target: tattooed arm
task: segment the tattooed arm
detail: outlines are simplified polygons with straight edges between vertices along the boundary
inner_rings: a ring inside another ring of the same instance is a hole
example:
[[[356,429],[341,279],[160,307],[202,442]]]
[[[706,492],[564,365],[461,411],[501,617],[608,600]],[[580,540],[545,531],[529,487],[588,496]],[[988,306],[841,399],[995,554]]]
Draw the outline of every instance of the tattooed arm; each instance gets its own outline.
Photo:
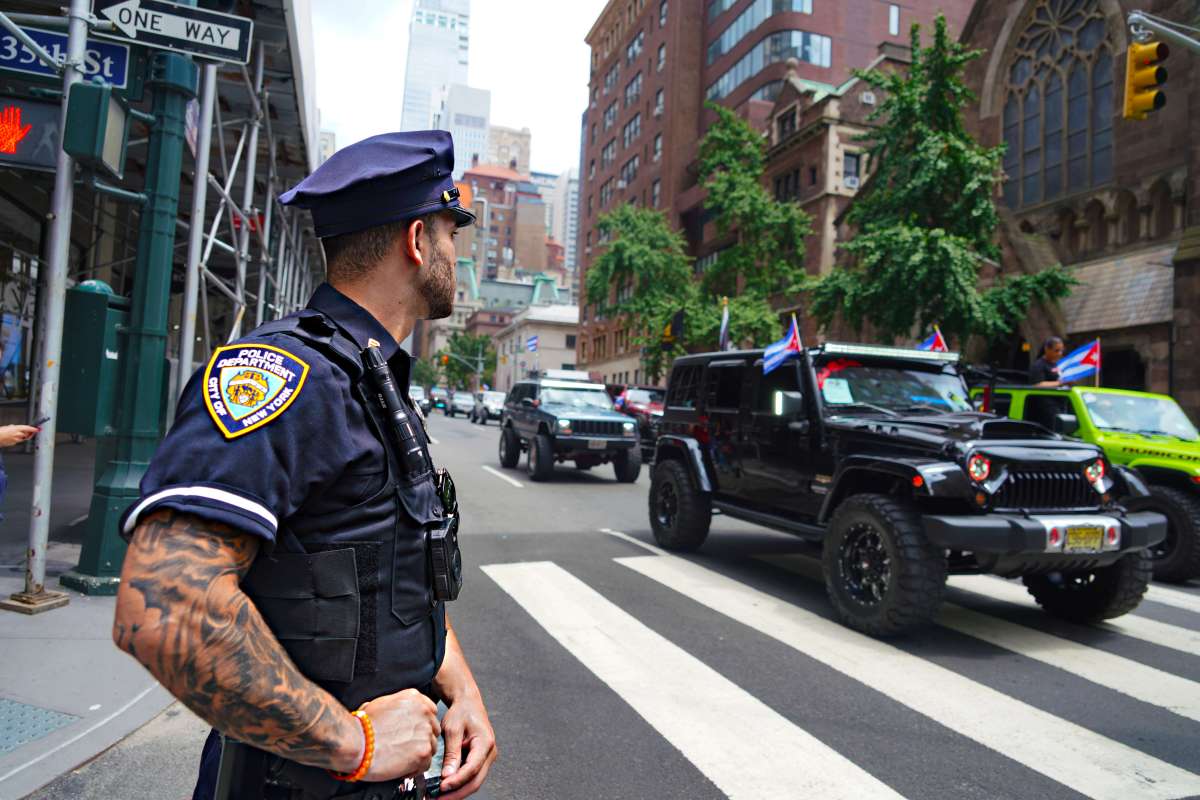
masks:
[[[354,771],[363,757],[364,738],[359,722],[334,698],[299,672],[239,584],[257,554],[260,539],[229,527],[165,509],[146,517],[136,528],[125,557],[112,636],[119,647],[137,659],[188,708],[227,735],[295,761],[344,772]],[[435,705],[412,689],[373,700],[366,706],[377,731],[376,754],[368,779],[381,780],[409,775],[428,766],[439,732]]]

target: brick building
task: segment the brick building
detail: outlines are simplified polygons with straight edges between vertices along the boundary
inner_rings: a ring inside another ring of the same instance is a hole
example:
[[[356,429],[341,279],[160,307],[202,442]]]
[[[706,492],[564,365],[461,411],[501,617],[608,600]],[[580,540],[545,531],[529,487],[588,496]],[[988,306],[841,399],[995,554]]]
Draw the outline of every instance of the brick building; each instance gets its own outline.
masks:
[[[945,10],[952,31],[959,31],[970,7],[969,0],[908,0],[899,4],[875,0],[707,0],[700,12],[679,0],[610,0],[586,37],[591,53],[590,103],[584,116],[580,180],[578,259],[581,287],[588,267],[599,253],[598,217],[625,202],[664,210],[671,224],[685,233],[690,253],[700,262],[721,248],[703,207],[704,195],[695,168],[699,142],[712,118],[702,105],[707,98],[738,109],[755,123],[765,123],[786,85],[801,94],[811,89],[837,106],[855,103],[835,91],[849,80],[851,67],[865,67],[879,58],[881,43],[906,44],[910,23],[931,21],[938,10]],[[642,382],[640,363],[624,320],[598,319],[593,309],[581,304],[578,362],[610,382]],[[841,176],[845,168],[835,147],[819,159],[804,160],[804,167],[817,166],[823,197],[849,195]],[[832,260],[831,240],[810,243],[809,250]],[[830,237],[831,221],[815,235]],[[788,175],[801,166],[788,164]]]
[[[459,250],[480,265],[481,275],[489,278],[512,277],[516,270],[538,272],[546,268],[546,229],[544,204],[536,185],[528,177],[509,167],[476,163],[466,169],[460,182],[463,199],[476,212],[477,224],[460,230]]]
[[[1016,367],[1028,362],[1024,342],[1036,343],[1051,332],[1067,336],[1069,346],[1101,338],[1104,384],[1174,393],[1195,419],[1200,412],[1197,309],[1200,298],[1200,144],[1193,134],[1200,126],[1200,74],[1197,57],[1172,44],[1166,107],[1143,121],[1125,121],[1121,116],[1128,28],[1125,15],[1136,8],[1190,26],[1200,26],[1200,6],[1187,0],[1083,0],[1066,4],[1054,0],[979,0],[963,27],[964,43],[988,51],[969,66],[967,79],[979,102],[967,116],[971,132],[985,145],[1007,142],[1001,237],[1004,253],[1001,270],[1035,271],[1057,262],[1072,266],[1081,283],[1059,309],[1035,309],[1013,339],[994,354]]]

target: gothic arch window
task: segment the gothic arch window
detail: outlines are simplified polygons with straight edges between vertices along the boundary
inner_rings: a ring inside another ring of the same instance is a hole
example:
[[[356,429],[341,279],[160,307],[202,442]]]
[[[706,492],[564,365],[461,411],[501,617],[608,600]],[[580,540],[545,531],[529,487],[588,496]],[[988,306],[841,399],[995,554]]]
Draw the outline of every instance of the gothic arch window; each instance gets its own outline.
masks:
[[[1033,0],[1024,28],[1018,36],[1006,70],[1001,134],[1007,147],[1002,164],[1006,175],[1003,187],[1005,203],[1013,209],[1028,206],[1111,182],[1113,165],[1113,116],[1114,92],[1112,47],[1099,0]]]

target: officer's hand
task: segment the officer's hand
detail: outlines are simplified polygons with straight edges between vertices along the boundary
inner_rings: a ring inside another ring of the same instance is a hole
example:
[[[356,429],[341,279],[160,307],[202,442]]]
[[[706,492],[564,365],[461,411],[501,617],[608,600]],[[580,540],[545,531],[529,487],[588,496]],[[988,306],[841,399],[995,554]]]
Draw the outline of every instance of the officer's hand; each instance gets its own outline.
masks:
[[[445,743],[440,796],[444,800],[461,800],[475,793],[481,786],[498,755],[494,733],[481,697],[477,690],[457,699],[449,708],[442,721]]]
[[[364,780],[369,781],[393,780],[420,773],[428,769],[435,753],[441,730],[437,717],[437,706],[427,697],[414,689],[407,689],[397,693],[376,698],[362,707],[370,717],[375,735],[375,751],[371,766]]]

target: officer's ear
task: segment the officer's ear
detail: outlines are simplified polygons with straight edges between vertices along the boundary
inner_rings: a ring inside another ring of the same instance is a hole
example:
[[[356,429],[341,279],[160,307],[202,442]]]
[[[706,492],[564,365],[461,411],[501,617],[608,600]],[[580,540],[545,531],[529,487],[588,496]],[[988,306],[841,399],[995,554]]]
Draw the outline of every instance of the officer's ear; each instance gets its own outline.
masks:
[[[422,217],[411,221],[406,228],[404,240],[404,249],[406,257],[419,268],[424,266],[430,243],[427,229],[428,221]]]

